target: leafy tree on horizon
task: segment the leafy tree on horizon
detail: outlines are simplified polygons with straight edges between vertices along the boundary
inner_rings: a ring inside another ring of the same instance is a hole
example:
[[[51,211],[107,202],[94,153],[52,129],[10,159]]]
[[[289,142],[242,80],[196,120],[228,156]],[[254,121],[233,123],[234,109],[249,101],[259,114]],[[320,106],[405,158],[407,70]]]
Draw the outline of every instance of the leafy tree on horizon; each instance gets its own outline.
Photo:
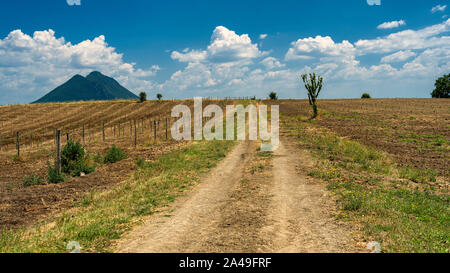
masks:
[[[164,96],[162,94],[158,93],[157,95],[157,99],[160,100],[162,100],[160,99]]]
[[[361,99],[370,99],[371,97],[369,93],[363,93],[361,97]]]
[[[301,75],[304,84],[306,89],[307,89],[308,93],[309,104],[312,105],[314,114],[312,118],[316,118],[318,115],[318,110],[316,101],[323,86],[323,77],[319,76],[318,75],[317,77],[315,73],[312,73],[308,74],[310,75],[306,74]]]
[[[147,94],[144,92],[140,92],[139,96],[140,100],[141,103],[145,102],[147,99]]]
[[[450,96],[449,94],[450,90],[450,74],[447,74],[437,79],[435,83],[435,88],[431,94],[432,98],[449,98]]]
[[[272,92],[269,93],[269,98],[272,100],[277,100],[278,98],[277,93],[272,91]]]

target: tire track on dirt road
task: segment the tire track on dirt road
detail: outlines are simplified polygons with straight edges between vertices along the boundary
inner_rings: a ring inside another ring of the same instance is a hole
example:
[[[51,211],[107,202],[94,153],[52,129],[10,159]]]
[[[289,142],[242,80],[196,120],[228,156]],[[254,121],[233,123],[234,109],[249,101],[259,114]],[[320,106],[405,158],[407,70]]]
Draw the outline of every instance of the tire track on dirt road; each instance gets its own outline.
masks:
[[[116,244],[115,250],[119,252],[288,252],[292,253],[303,252],[356,252],[355,243],[351,238],[351,231],[348,227],[338,223],[328,212],[334,205],[322,182],[307,177],[307,170],[315,164],[306,152],[300,150],[285,138],[281,143],[280,148],[269,157],[263,158],[261,152],[257,152],[258,142],[252,141],[241,142],[234,149],[215,169],[203,178],[201,183],[190,193],[176,201],[170,209],[174,212],[167,218],[167,210],[153,216],[143,225],[134,229]]]
[[[295,145],[285,140],[274,153],[273,172],[274,185],[271,189],[273,194],[272,204],[268,218],[272,224],[266,227],[266,237],[271,233],[275,235],[269,252],[295,253],[316,252],[354,252],[358,251],[355,247],[356,243],[351,239],[351,230],[337,221],[329,212],[334,206],[330,193],[325,188],[323,183],[307,176],[308,170],[315,164],[307,152],[298,150]]]
[[[194,189],[191,193],[177,200],[171,208],[174,214],[167,218],[167,211],[164,211],[150,218],[148,222],[134,230],[118,243],[116,250],[119,252],[197,252],[202,251],[201,244],[210,234],[216,230],[216,225],[220,221],[221,213],[220,208],[222,204],[227,202],[228,195],[236,183],[240,180],[244,166],[247,164],[251,146],[249,142],[242,142],[236,146],[230,154],[215,168],[205,177],[198,187]]]

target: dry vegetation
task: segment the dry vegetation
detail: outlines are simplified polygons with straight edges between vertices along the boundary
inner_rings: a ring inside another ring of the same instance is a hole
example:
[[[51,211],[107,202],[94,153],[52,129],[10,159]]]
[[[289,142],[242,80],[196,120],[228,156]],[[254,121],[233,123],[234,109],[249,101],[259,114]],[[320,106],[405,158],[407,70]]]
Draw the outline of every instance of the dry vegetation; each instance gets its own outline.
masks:
[[[142,103],[131,101],[86,102],[0,106],[0,133],[1,137],[0,160],[0,228],[14,228],[27,225],[62,209],[72,206],[74,201],[87,192],[94,190],[103,190],[123,181],[134,171],[137,159],[154,160],[166,153],[185,144],[171,140],[170,127],[173,120],[169,118],[171,109],[176,105],[183,104],[193,107],[192,101],[149,101]],[[66,142],[66,133],[73,140],[83,143],[82,139],[83,125],[85,133],[84,147],[93,162],[98,160],[114,144],[126,153],[127,159],[114,164],[94,163],[98,166],[94,173],[81,177],[71,178],[63,183],[57,184],[46,183],[47,161],[53,162],[55,155],[54,132],[55,128],[62,130],[62,147]],[[24,177],[34,175],[41,178],[44,185],[24,186]],[[20,132],[20,157],[17,157],[15,132]],[[134,123],[136,119],[137,147],[134,147]],[[157,121],[157,139],[154,138],[154,121]],[[103,123],[105,124],[105,141],[103,141],[102,131]],[[166,139],[166,118],[168,118],[168,139]],[[212,101],[203,101],[205,105]]]
[[[443,99],[375,99],[361,100],[319,100],[320,117],[312,122],[320,127],[326,128],[336,133],[340,136],[350,139],[386,152],[393,156],[396,162],[404,166],[415,168],[435,170],[441,175],[449,177],[450,127],[450,101]],[[307,101],[288,100],[279,102],[281,113],[290,116],[301,115],[307,117],[313,115]]]
[[[86,134],[89,137],[91,132],[100,132],[103,122],[108,129],[120,123],[126,126],[130,121],[146,119],[157,119],[168,116],[172,107],[180,102],[170,101],[160,102],[150,101],[143,103],[137,103],[134,101],[110,101],[106,102],[85,102],[63,103],[55,103],[23,105],[0,106],[0,130],[2,146],[2,150],[6,149],[5,145],[9,145],[8,149],[14,149],[16,138],[16,132],[20,132],[21,136],[21,144],[30,145],[30,133],[33,133],[33,142],[37,145],[42,142],[53,140],[55,128],[61,129],[63,133],[81,134],[82,126],[85,126]],[[112,134],[111,130],[107,129],[108,134]]]
[[[173,174],[166,174],[169,181],[178,183],[179,172],[187,172],[196,178],[223,158],[232,145],[226,142],[201,143],[195,148],[177,149],[186,146],[187,142],[176,142],[166,138],[165,121],[174,105],[184,103],[192,108],[193,102],[186,100],[137,103],[132,101],[90,102],[5,106],[0,107],[1,142],[0,155],[0,230],[7,228],[35,227],[36,220],[43,219],[61,221],[60,212],[75,206],[71,213],[81,221],[100,221],[98,225],[85,227],[79,226],[70,221],[54,230],[56,235],[64,228],[69,235],[79,228],[80,234],[90,234],[86,241],[95,250],[103,250],[110,240],[118,236],[116,229],[124,224],[121,219],[116,219],[110,207],[126,197],[115,195],[100,202],[105,207],[89,216],[77,207],[81,204],[91,208],[90,193],[98,197],[126,186],[122,183],[136,183],[134,176],[143,165],[148,167],[146,182],[158,181],[161,169],[176,167]],[[327,182],[328,189],[336,195],[336,209],[330,213],[341,219],[355,221],[366,239],[381,241],[385,252],[448,252],[449,193],[450,101],[425,99],[372,99],[368,100],[318,100],[319,117],[311,121],[312,110],[307,100],[266,101],[266,104],[280,104],[282,133],[315,156],[315,165],[307,174]],[[84,148],[94,163],[114,144],[127,154],[126,159],[113,164],[98,163],[95,172],[82,177],[72,178],[60,184],[46,184],[47,161],[53,162],[55,152],[54,128],[61,129],[64,146],[67,132],[74,139],[82,142],[82,126],[86,129]],[[34,246],[30,246],[20,233],[14,232],[0,236],[3,250],[26,251],[64,251],[65,237],[41,235],[32,237]],[[154,198],[152,191],[140,192],[124,188],[123,193],[135,198],[125,218],[131,222],[137,205],[142,203],[140,194],[150,194],[146,198]],[[24,178],[32,174],[43,177],[44,185],[24,186]],[[187,154],[186,162],[192,163],[192,169],[185,169],[176,161]],[[17,158],[15,134],[20,131],[21,155]],[[222,106],[235,103],[235,101],[203,101],[204,105],[215,103]],[[103,215],[107,210],[111,215],[104,223],[96,213]],[[155,120],[159,121],[156,141],[153,136]],[[136,119],[137,147],[134,146],[134,121]],[[96,232],[107,233],[98,243]],[[174,198],[163,189],[164,200]],[[56,245],[39,242],[42,236]],[[102,137],[102,124],[105,124],[106,141]],[[179,186],[184,190],[190,182],[186,180]],[[246,100],[238,102],[247,106],[252,101]],[[147,207],[142,214],[151,214]],[[173,120],[169,119],[168,128]],[[33,146],[30,140],[32,132]]]
[[[413,99],[409,100],[355,100],[319,101],[321,112],[319,119],[310,120],[309,104],[301,101],[281,101],[282,121],[282,132],[303,148],[309,150],[315,157],[315,166],[310,169],[309,175],[327,182],[327,188],[336,196],[336,209],[330,212],[339,219],[353,223],[360,234],[367,241],[375,240],[381,243],[383,252],[449,252],[450,235],[449,230],[449,197],[450,181],[448,172],[449,160],[449,100],[420,100]]]

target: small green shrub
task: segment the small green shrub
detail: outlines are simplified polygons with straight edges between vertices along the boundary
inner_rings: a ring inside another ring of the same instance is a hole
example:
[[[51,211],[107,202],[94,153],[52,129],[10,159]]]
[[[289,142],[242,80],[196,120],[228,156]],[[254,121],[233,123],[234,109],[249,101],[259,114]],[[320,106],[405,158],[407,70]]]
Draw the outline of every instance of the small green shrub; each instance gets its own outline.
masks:
[[[97,154],[92,155],[92,159],[95,163],[99,164],[103,164],[104,163],[103,159],[104,160],[101,154],[99,153],[95,153]]]
[[[95,166],[92,164],[86,159],[81,159],[83,160],[75,161],[71,161],[67,167],[68,170],[70,170],[69,174],[74,177],[77,177],[81,175],[81,173],[89,174],[95,171]]]
[[[351,192],[353,193],[350,193],[344,194],[343,202],[342,207],[343,210],[351,211],[355,211],[359,210],[362,206],[363,202],[363,198],[358,194]]]
[[[59,175],[56,168],[51,166],[49,162],[47,162],[48,173],[47,176],[47,182],[55,184],[65,181],[66,178],[65,177],[61,172]]]
[[[363,93],[361,97],[361,99],[370,99],[371,97],[369,93]]]
[[[32,175],[25,176],[23,180],[23,186],[27,187],[30,186],[40,185],[44,184],[43,178],[34,174],[30,174]]]
[[[109,149],[104,158],[104,162],[107,163],[114,163],[126,158],[126,155],[118,148],[117,148],[114,144],[111,149]]]
[[[74,142],[70,139],[64,147],[61,153],[61,163],[63,168],[69,165],[70,161],[79,161],[83,159],[85,155],[85,153],[84,149],[80,143],[78,142]]]
[[[80,143],[69,140],[67,144],[64,147],[61,153],[61,164],[62,172],[69,174],[72,176],[79,176],[82,172],[86,174],[92,173],[95,169],[95,165],[91,163],[89,159],[86,155],[84,149]]]
[[[136,162],[137,166],[141,168],[145,165],[145,160],[142,158],[138,158]]]

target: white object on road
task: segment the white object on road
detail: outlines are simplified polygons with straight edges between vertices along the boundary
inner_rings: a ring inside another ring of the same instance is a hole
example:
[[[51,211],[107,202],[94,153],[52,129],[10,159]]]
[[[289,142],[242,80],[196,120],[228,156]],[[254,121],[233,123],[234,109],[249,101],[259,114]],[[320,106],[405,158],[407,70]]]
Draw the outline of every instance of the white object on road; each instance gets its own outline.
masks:
[[[381,247],[380,243],[375,241],[372,241],[368,243],[366,247],[367,250],[371,250],[371,253],[381,253]]]
[[[70,253],[81,253],[81,247],[79,243],[80,242],[74,241],[70,241],[67,245],[66,249],[70,251]]]

